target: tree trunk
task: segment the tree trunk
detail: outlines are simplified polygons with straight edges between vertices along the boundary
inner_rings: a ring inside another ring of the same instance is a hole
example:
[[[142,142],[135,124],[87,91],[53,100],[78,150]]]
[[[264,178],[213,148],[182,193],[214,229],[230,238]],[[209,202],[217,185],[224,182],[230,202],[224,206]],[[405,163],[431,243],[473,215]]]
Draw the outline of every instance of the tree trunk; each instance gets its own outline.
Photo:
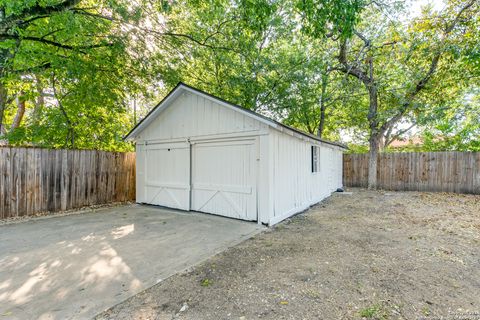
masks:
[[[6,107],[7,101],[7,93],[5,88],[2,82],[0,80],[0,136],[4,135],[6,133],[5,130],[3,123],[4,121],[4,115]]]
[[[318,137],[321,138],[323,134],[325,125],[325,116],[326,106],[325,102],[326,96],[326,90],[328,82],[327,83],[328,78],[326,71],[322,76],[322,85],[321,89],[320,106],[320,120],[317,133]]]
[[[324,130],[325,124],[325,104],[323,103],[321,104],[320,113],[320,121],[317,134],[319,138],[322,138]]]
[[[383,135],[378,138],[378,148],[379,152],[384,152],[386,147],[385,144],[386,142],[385,138],[386,140],[385,135],[384,137]]]
[[[368,189],[373,190],[377,189],[377,160],[379,149],[379,141],[378,137],[372,135],[369,139],[369,151],[368,174]]]
[[[373,190],[377,188],[377,158],[379,150],[379,146],[380,138],[383,135],[379,132],[378,111],[378,94],[376,84],[372,81],[366,85],[369,93],[369,112],[367,116],[369,123],[370,130],[369,145],[369,155],[368,178],[368,189]],[[373,73],[371,70],[371,79],[373,79]]]
[[[37,75],[36,78],[36,88],[38,96],[37,97],[34,106],[33,114],[32,117],[34,129],[37,127],[40,120],[40,116],[42,113],[43,107],[45,104],[45,99],[43,91],[43,85],[39,77]]]
[[[11,126],[10,131],[11,132],[12,132],[19,127],[25,113],[25,107],[26,103],[22,92],[17,98],[17,111]]]

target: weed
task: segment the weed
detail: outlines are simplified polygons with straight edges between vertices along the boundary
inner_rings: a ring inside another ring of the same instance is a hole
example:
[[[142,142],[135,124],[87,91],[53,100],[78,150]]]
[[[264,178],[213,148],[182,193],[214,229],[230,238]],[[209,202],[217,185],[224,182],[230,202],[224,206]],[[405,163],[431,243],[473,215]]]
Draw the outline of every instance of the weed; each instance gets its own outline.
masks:
[[[424,307],[422,310],[422,312],[425,316],[429,316],[431,313],[428,307]]]
[[[211,280],[207,278],[206,278],[202,280],[200,284],[202,285],[200,286],[207,287],[213,284]]]
[[[361,310],[360,311],[359,313],[362,318],[373,318],[379,313],[380,309],[381,308],[377,305],[372,305],[374,306],[371,306]]]

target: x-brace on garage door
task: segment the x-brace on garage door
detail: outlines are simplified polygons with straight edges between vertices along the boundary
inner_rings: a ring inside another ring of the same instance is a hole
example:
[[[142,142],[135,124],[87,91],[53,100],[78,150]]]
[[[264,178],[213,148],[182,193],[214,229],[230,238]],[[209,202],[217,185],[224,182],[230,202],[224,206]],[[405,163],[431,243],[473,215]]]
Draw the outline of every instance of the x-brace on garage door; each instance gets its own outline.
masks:
[[[253,221],[257,220],[257,192],[256,188],[257,174],[257,151],[255,139],[242,139],[244,140],[214,141],[206,141],[190,143],[172,143],[152,144],[146,145],[145,170],[145,199],[147,203],[185,210],[191,210],[215,214],[238,219]]]

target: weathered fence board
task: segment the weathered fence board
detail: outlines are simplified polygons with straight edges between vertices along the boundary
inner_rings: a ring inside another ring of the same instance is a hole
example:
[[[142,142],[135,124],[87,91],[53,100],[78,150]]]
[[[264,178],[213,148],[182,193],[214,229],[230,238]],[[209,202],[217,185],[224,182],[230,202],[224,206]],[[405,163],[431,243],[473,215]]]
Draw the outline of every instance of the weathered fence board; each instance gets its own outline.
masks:
[[[50,211],[62,211],[91,205],[135,200],[135,153],[119,153],[90,150],[55,150],[35,148],[24,148],[0,147],[0,219],[12,217],[18,217]]]
[[[378,188],[389,190],[424,191],[430,191],[464,193],[480,194],[480,152],[413,152],[411,153],[382,153],[378,155],[377,182]],[[368,178],[368,154],[344,154],[344,185],[348,187],[366,187]]]

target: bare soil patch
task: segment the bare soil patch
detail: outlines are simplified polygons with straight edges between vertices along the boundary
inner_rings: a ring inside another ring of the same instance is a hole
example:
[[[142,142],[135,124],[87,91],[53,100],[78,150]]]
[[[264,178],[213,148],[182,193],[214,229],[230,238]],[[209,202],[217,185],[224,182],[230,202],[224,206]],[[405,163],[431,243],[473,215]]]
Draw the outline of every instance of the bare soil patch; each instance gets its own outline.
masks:
[[[97,319],[361,319],[480,319],[480,196],[410,192],[377,192],[354,189],[352,195],[335,195],[305,212],[220,254],[189,271],[174,276],[106,311]]]

